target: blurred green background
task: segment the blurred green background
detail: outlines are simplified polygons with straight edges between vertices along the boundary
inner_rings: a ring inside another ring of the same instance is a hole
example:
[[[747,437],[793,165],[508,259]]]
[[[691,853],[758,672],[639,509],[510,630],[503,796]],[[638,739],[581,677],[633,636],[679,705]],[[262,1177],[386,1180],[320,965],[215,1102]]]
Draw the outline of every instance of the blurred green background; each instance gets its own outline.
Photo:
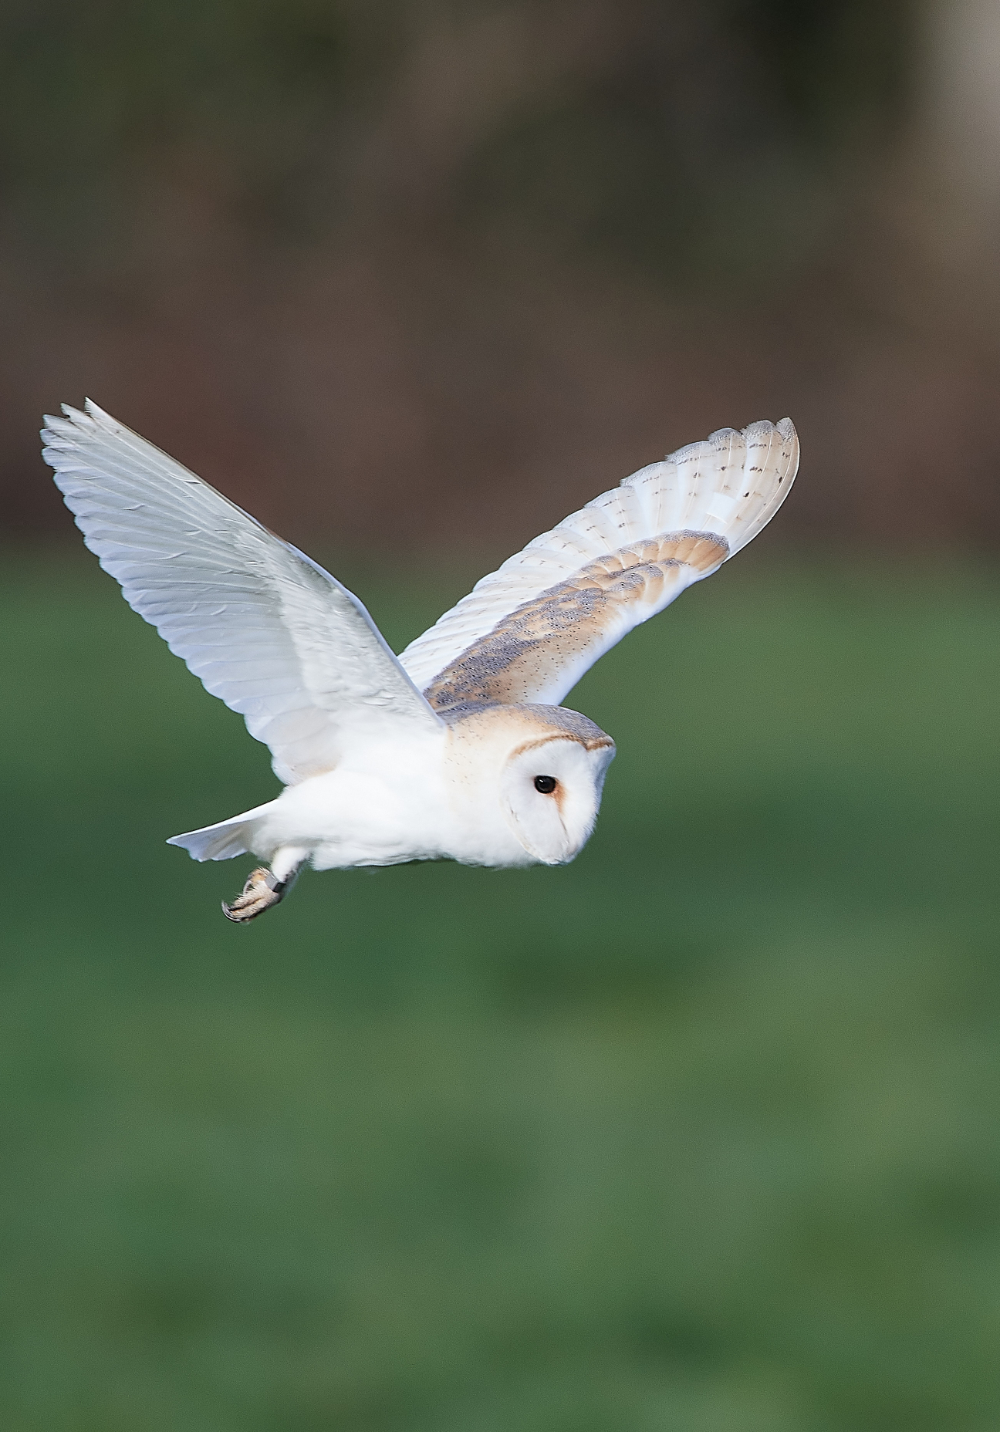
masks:
[[[246,930],[227,926],[217,904],[243,881],[249,861],[197,867],[162,839],[269,797],[274,788],[264,752],[193,680],[87,559],[6,560],[2,585],[9,654],[3,695],[6,870],[0,1096],[5,1170],[0,1265],[6,1350],[0,1370],[2,1424],[12,1432],[438,1432],[851,1432],[980,1431],[1000,1423],[1000,984],[996,954],[1000,580],[993,567],[775,559],[752,551],[603,659],[570,698],[618,738],[600,823],[588,849],[567,869],[498,873],[441,865],[304,876],[285,906]],[[413,572],[405,583],[339,561],[393,641],[404,641],[463,589]]]
[[[4,1432],[997,1432],[1000,1424],[1000,994],[996,955],[1000,661],[1000,8],[974,0],[63,0],[0,4],[0,573],[4,912],[0,996],[0,1429]],[[499,874],[444,865],[304,876],[283,908],[244,931],[221,918],[250,862],[198,867],[163,840],[271,796],[267,756],[129,611],[81,545],[37,452],[39,415],[89,395],[335,570],[367,603],[397,649],[508,553],[638,467],[718,427],[791,414],[803,439],[803,471],[777,522],[734,564],[608,655],[569,698],[619,741],[597,833],[570,868]]]

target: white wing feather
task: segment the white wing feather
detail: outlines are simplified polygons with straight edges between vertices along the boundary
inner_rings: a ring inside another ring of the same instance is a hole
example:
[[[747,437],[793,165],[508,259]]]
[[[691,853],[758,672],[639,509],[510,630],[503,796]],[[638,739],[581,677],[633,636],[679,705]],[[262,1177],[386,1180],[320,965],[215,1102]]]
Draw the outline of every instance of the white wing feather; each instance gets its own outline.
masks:
[[[65,418],[46,417],[44,455],[90,549],[120,583],[127,602],[152,624],[211,693],[244,715],[250,733],[271,748],[275,773],[287,784],[332,768],[351,741],[380,723],[418,722],[438,728],[439,719],[399,664],[362,604],[328,573],[170,457],[116,421],[88,400],[85,413],[64,406]]]
[[[462,656],[469,654],[522,607],[581,575],[589,564],[636,544],[670,534],[698,533],[722,538],[730,556],[742,548],[768,523],[789,491],[798,466],[798,439],[791,421],[785,418],[776,425],[759,421],[741,432],[725,428],[637,472],[537,538],[478,583],[473,591],[406,648],[399,658],[418,688],[425,691]],[[578,647],[549,667],[530,694],[521,693],[520,699],[559,701],[598,657],[632,628],[664,608],[689,585],[716,570],[718,562],[708,570],[674,565],[651,603],[628,597],[606,621],[602,639]]]

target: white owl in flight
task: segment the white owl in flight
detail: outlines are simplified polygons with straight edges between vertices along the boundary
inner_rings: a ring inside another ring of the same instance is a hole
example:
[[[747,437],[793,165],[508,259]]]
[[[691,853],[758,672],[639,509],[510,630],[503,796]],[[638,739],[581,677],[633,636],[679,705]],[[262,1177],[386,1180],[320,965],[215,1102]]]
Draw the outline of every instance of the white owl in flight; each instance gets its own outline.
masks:
[[[798,470],[798,440],[790,420],[719,431],[637,472],[513,555],[396,658],[359,600],[315,562],[281,539],[188,470],[89,402],[46,420],[44,455],[89,547],[121,585],[127,602],[155,628],[211,693],[243,715],[251,735],[269,746],[283,791],[276,799],[227,820],[170,839],[201,862],[252,853],[270,866],[256,869],[225,914],[244,923],[283,899],[304,862],[320,870],[446,858],[491,868],[566,863],[579,854],[594,826],[615,742],[587,718],[558,704],[605,651],[746,545],[772,519]]]

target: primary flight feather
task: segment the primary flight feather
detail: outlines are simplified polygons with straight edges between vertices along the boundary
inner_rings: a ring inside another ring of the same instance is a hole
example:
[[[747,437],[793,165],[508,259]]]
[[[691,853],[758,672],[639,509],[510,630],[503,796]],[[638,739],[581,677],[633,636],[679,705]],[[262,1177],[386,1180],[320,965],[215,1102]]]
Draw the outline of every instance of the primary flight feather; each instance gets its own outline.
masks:
[[[570,861],[593,830],[614,742],[586,718],[559,705],[586,670],[627,632],[663,609],[686,587],[710,574],[761,531],[785,498],[798,468],[798,442],[791,420],[721,430],[630,476],[512,556],[396,658],[361,603],[336,579],[174,460],[90,403],[45,420],[43,453],[89,547],[121,585],[129,604],[154,626],[210,692],[244,715],[249,732],[271,748],[273,769],[286,788],[275,800],[218,824],[171,838],[199,861],[252,853],[270,864],[255,870],[225,914],[244,923],[279,902],[306,861],[321,870],[442,858],[499,867]]]

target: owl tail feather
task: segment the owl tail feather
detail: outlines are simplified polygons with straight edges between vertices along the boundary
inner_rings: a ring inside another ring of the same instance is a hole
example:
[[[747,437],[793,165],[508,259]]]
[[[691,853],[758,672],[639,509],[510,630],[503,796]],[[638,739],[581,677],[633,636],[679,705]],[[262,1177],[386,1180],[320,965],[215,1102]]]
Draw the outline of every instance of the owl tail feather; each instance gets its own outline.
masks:
[[[262,816],[270,812],[273,801],[226,820],[200,829],[170,837],[166,843],[186,849],[193,859],[200,862],[230,859],[252,851],[253,832]]]

